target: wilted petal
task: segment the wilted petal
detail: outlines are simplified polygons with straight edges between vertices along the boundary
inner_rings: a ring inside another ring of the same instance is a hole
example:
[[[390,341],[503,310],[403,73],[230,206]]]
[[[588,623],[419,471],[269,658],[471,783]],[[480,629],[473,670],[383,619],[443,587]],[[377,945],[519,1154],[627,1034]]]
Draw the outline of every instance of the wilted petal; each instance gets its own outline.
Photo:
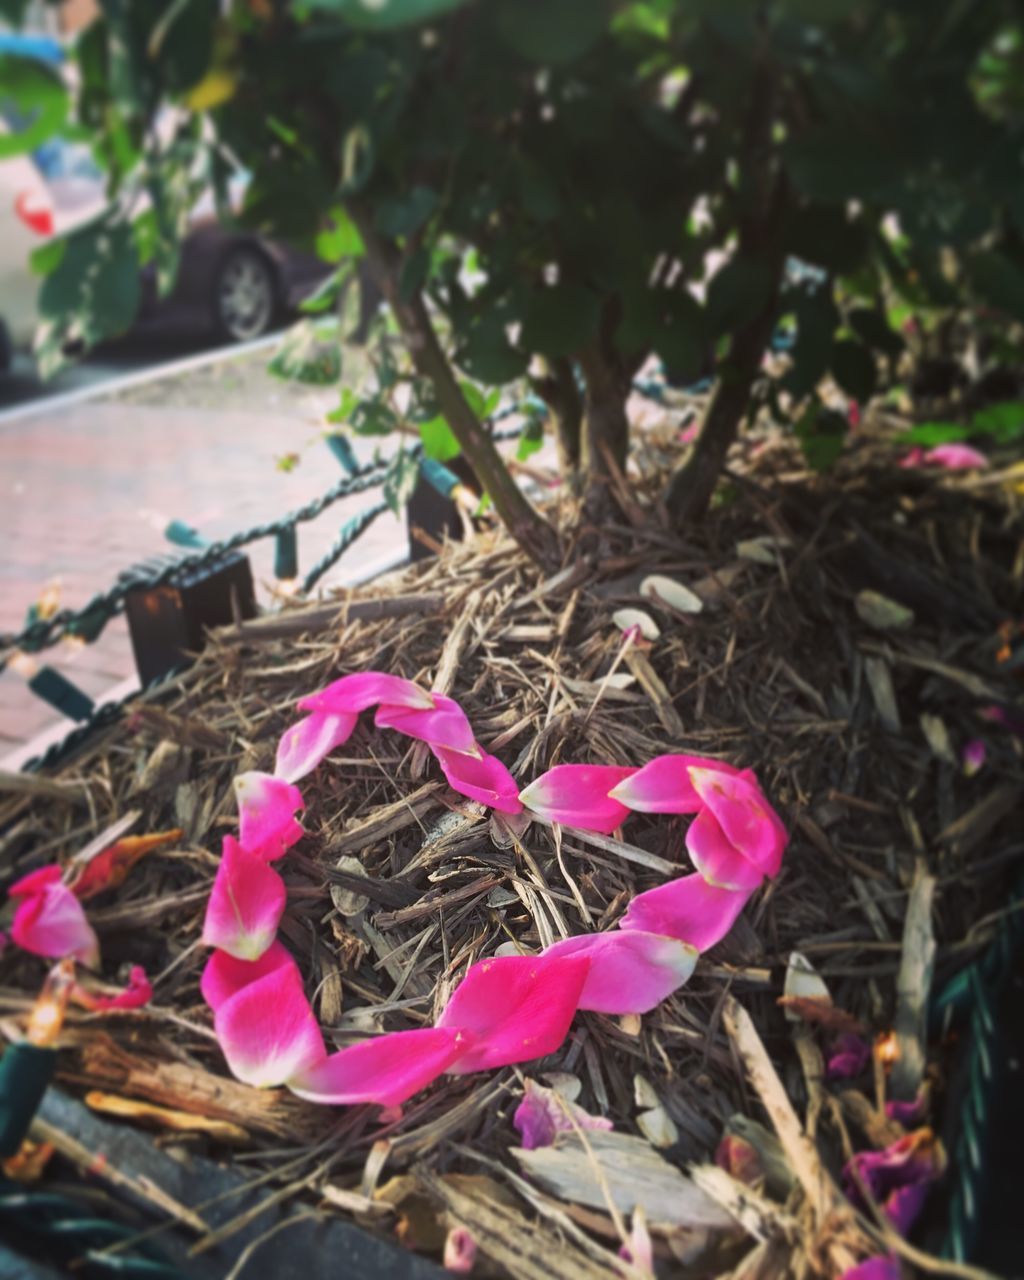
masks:
[[[619,924],[620,930],[639,930],[680,939],[702,952],[719,942],[729,931],[751,895],[750,889],[736,890],[728,889],[709,883],[701,874],[691,874],[656,887],[633,898]]]
[[[923,1206],[930,1183],[941,1176],[945,1162],[942,1146],[930,1129],[923,1128],[905,1136],[881,1151],[868,1151],[855,1154],[844,1167],[844,1179],[847,1195],[856,1206],[866,1208],[858,1183],[863,1182],[901,1235],[907,1233]]]
[[[285,731],[279,742],[275,765],[275,775],[290,783],[296,782],[314,770],[334,749],[348,741],[358,720],[358,713],[340,713],[314,712]]]
[[[898,1259],[894,1255],[883,1256],[879,1255],[868,1259],[845,1271],[839,1280],[901,1280],[902,1272]]]
[[[309,1101],[327,1104],[377,1103],[384,1106],[399,1105],[430,1083],[451,1066],[465,1050],[470,1038],[457,1030],[434,1027],[387,1034],[349,1046],[289,1079],[289,1088],[299,1096]]]
[[[703,804],[690,778],[689,769],[695,767],[737,774],[738,770],[724,762],[682,754],[669,754],[657,757],[612,788],[610,795],[633,811],[652,813],[686,814],[699,812]]]
[[[115,995],[97,995],[76,984],[73,990],[72,997],[77,1004],[91,1011],[101,1011],[135,1009],[145,1006],[152,999],[153,989],[144,969],[139,966],[133,966],[130,971],[129,984],[121,991]]]
[[[557,942],[542,952],[542,957],[586,956],[591,962],[577,1005],[579,1009],[617,1015],[647,1013],[689,980],[699,955],[692,946],[671,937],[633,930],[574,936]]]
[[[904,469],[908,469],[918,467],[922,465],[925,454],[923,447],[915,446],[909,450],[907,454],[900,461],[899,466]]]
[[[280,968],[293,968],[298,973],[298,968],[293,957],[280,941],[275,939],[259,958],[253,961],[238,959],[225,951],[215,950],[211,952],[200,979],[200,991],[207,1004],[215,1012],[230,998],[246,987]]]
[[[99,961],[99,943],[80,902],[71,890],[62,883],[60,867],[51,866],[39,869],[18,881],[9,891],[10,896],[21,899],[11,923],[11,940],[30,953],[49,958],[72,957],[93,968]]]
[[[608,834],[614,830],[629,816],[630,810],[618,800],[610,798],[609,791],[637,771],[630,767],[567,764],[556,766],[542,775],[521,792],[518,799],[541,818],[566,825]]]
[[[526,1080],[524,1098],[513,1115],[513,1125],[520,1134],[522,1147],[527,1150],[550,1145],[558,1132],[569,1131],[575,1128],[610,1131],[614,1128],[612,1121],[606,1117],[592,1116],[581,1107],[560,1096],[555,1090],[544,1087],[531,1080]]]
[[[452,995],[436,1025],[471,1032],[471,1049],[453,1065],[453,1073],[460,1074],[515,1064],[552,1053],[561,1045],[571,1024],[591,962],[587,957],[510,956],[490,958],[473,965]]]
[[[218,1041],[233,1074],[244,1083],[260,1087],[280,1086],[325,1059],[326,1053],[317,1021],[306,997],[297,966],[282,965],[244,988],[220,1005],[215,1014],[214,1027]]]
[[[127,836],[117,841],[86,863],[68,886],[81,901],[86,901],[99,894],[119,887],[125,880],[132,868],[143,856],[164,845],[181,838],[183,832],[180,828],[139,836]]]
[[[757,888],[763,878],[761,870],[743,856],[728,839],[710,809],[704,809],[692,822],[686,834],[686,846],[696,869],[714,886],[727,889],[750,892]]]
[[[512,814],[521,812],[522,806],[518,798],[518,786],[504,764],[494,756],[486,754],[476,757],[438,747],[432,747],[433,752],[439,762],[449,784],[453,789],[466,796],[504,813]]]
[[[477,1256],[477,1243],[469,1229],[458,1224],[450,1229],[446,1238],[443,1253],[443,1267],[454,1274],[469,1274],[472,1270]]]
[[[786,829],[750,774],[727,774],[722,771],[690,767],[690,778],[698,795],[717,820],[729,842],[766,875],[773,876],[779,872],[783,852],[788,841]]]
[[[203,943],[223,950],[241,960],[257,960],[274,941],[278,924],[285,908],[286,890],[280,876],[263,860],[248,853],[231,836],[224,836],[222,857],[208,901],[202,936]]]
[[[929,1099],[928,1089],[922,1089],[916,1098],[910,1101],[905,1101],[893,1099],[886,1101],[884,1109],[887,1118],[894,1120],[906,1128],[910,1128],[921,1123],[928,1111]]]
[[[479,753],[470,723],[459,703],[445,695],[433,693],[434,707],[430,709],[414,709],[388,704],[380,705],[374,718],[376,727],[394,729],[416,739],[457,752]]]
[[[412,681],[383,672],[369,671],[353,673],[335,681],[324,689],[300,700],[298,705],[301,709],[313,712],[326,712],[336,715],[344,713],[357,715],[371,706],[382,703],[413,708],[430,708],[435,704],[432,696]]]
[[[239,843],[246,852],[265,860],[271,861],[281,856],[304,835],[304,829],[295,817],[295,813],[304,809],[304,801],[298,788],[282,778],[256,771],[252,771],[235,776],[234,787],[239,810]]]
[[[631,1265],[634,1271],[653,1280],[657,1280],[654,1268],[653,1245],[642,1206],[638,1204],[634,1210],[630,1234],[626,1242],[619,1248],[619,1256]]]
[[[715,1153],[715,1163],[744,1185],[760,1188],[764,1184],[765,1174],[760,1154],[753,1144],[735,1133],[726,1133],[720,1141]]]
[[[830,1080],[851,1079],[860,1075],[867,1067],[871,1060],[872,1054],[871,1045],[863,1037],[851,1032],[846,1032],[839,1035],[833,1045],[827,1060],[826,1069],[826,1078]]]
[[[968,445],[960,443],[947,443],[932,448],[925,453],[923,458],[924,464],[941,466],[951,470],[984,469],[989,466],[989,459],[978,450]]]
[[[987,748],[985,742],[980,739],[974,739],[966,743],[962,752],[962,765],[964,774],[969,777],[978,773],[985,763],[987,756]]]

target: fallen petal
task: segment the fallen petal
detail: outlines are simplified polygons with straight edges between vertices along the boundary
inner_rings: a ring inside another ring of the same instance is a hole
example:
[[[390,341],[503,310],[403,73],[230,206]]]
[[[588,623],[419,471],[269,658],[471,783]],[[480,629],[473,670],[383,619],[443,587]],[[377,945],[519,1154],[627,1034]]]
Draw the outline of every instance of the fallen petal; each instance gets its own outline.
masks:
[[[717,820],[729,842],[766,875],[773,876],[778,873],[788,838],[785,827],[765,797],[751,774],[726,773],[721,770],[690,767],[689,773],[697,794]]]
[[[704,809],[692,822],[686,834],[686,846],[695,867],[714,887],[751,893],[763,880],[763,872],[730,842],[710,809]]]
[[[63,876],[61,867],[56,864],[49,864],[25,875],[8,888],[9,898],[24,897],[43,892],[47,887],[62,882]]]
[[[222,950],[215,950],[211,952],[200,979],[200,991],[208,1006],[215,1012],[230,998],[246,987],[280,968],[286,967],[295,969],[298,975],[298,967],[293,957],[280,941],[275,939],[259,958],[253,961],[239,959]]]
[[[355,1044],[294,1075],[288,1082],[290,1090],[308,1101],[326,1104],[376,1103],[385,1106],[397,1106],[429,1084],[451,1066],[465,1050],[471,1038],[456,1029],[427,1028],[391,1033]]]
[[[863,1037],[851,1032],[847,1032],[838,1036],[826,1061],[826,1078],[830,1080],[851,1079],[860,1075],[868,1067],[872,1057],[872,1046]]]
[[[945,1167],[945,1158],[941,1144],[929,1128],[923,1128],[906,1135],[881,1151],[867,1151],[856,1153],[844,1167],[844,1182],[847,1195],[857,1207],[866,1208],[859,1184],[863,1182],[900,1234],[906,1235],[922,1208],[931,1183],[940,1177]]]
[[[86,901],[101,893],[118,887],[124,882],[132,868],[142,857],[164,845],[180,839],[183,833],[180,828],[139,836],[130,836],[122,838],[90,860],[68,885],[80,901]]]
[[[314,712],[284,732],[279,742],[275,765],[275,776],[293,784],[311,772],[334,750],[348,741],[358,720],[358,713],[342,713]]]
[[[839,1280],[901,1280],[902,1272],[898,1259],[893,1255],[880,1255],[868,1259],[845,1271]]]
[[[759,1188],[764,1185],[765,1175],[760,1153],[749,1141],[734,1133],[726,1133],[720,1141],[715,1153],[715,1163],[744,1185]]]
[[[353,673],[335,681],[324,689],[300,700],[298,704],[300,709],[313,712],[325,712],[333,714],[351,713],[358,714],[371,706],[382,703],[413,708],[431,708],[434,704],[434,698],[414,682],[383,672],[369,671]]]
[[[561,1045],[571,1024],[590,966],[589,957],[507,956],[483,960],[471,966],[438,1020],[438,1026],[471,1032],[471,1049],[453,1065],[453,1073],[460,1074],[514,1064],[550,1054]]]
[[[477,1256],[477,1243],[469,1229],[463,1226],[455,1226],[450,1229],[446,1238],[443,1253],[443,1265],[445,1269],[456,1274],[469,1274],[472,1270]]]
[[[605,1117],[591,1115],[582,1108],[561,1095],[557,1090],[544,1087],[531,1080],[526,1080],[524,1098],[513,1115],[513,1125],[520,1135],[522,1148],[529,1150],[552,1144],[557,1133],[570,1131],[575,1128],[608,1131],[613,1129],[613,1122]]]
[[[969,777],[978,773],[985,763],[987,756],[987,748],[985,742],[980,739],[974,739],[965,744],[962,753],[962,765],[964,774]]]
[[[317,1021],[306,997],[297,966],[282,965],[239,991],[216,1009],[214,1027],[218,1041],[233,1075],[244,1083],[259,1087],[278,1086],[306,1071],[327,1057]]]
[[[635,812],[685,814],[698,812],[704,805],[691,780],[689,772],[691,767],[722,771],[728,775],[741,772],[725,762],[682,754],[667,754],[655,758],[632,773],[610,790],[610,796]],[[754,777],[748,772],[745,776]]]
[[[978,450],[968,445],[957,443],[947,443],[935,447],[927,451],[923,457],[923,462],[928,465],[937,465],[952,470],[986,469],[989,465],[989,459]]]
[[[242,960],[257,960],[274,941],[279,921],[285,908],[286,890],[280,876],[263,860],[245,851],[232,836],[224,836],[222,857],[208,901],[202,936],[203,945],[217,947]]]
[[[11,895],[22,898],[11,923],[11,938],[14,943],[33,954],[49,958],[73,957],[89,967],[97,967],[99,959],[99,943],[80,902],[69,888],[61,882],[59,868],[44,868],[29,877],[25,877],[12,888]]]
[[[691,874],[656,887],[633,898],[619,924],[620,930],[638,930],[676,938],[703,952],[721,940],[729,931],[751,895],[751,889],[733,890],[710,884],[701,874]]]
[[[483,754],[477,757],[439,747],[432,747],[433,752],[440,764],[450,786],[459,793],[504,813],[513,814],[523,811],[518,797],[518,785],[503,763],[494,756]]]
[[[453,751],[479,755],[471,725],[459,703],[448,697],[436,693],[432,695],[435,705],[432,709],[414,709],[386,704],[379,707],[375,717],[376,728],[393,728],[413,738]]]
[[[541,953],[543,957],[586,956],[591,962],[577,1005],[580,1009],[616,1015],[647,1013],[689,980],[699,955],[694,947],[671,937],[632,930],[569,937],[550,946]]]
[[[94,994],[76,983],[72,991],[72,999],[79,1005],[91,1011],[125,1010],[141,1008],[151,1001],[153,993],[153,988],[143,968],[139,966],[133,966],[130,971],[129,984],[120,992],[111,996]]]
[[[608,795],[611,789],[636,772],[634,768],[614,766],[565,764],[553,767],[519,793],[519,800],[537,815],[547,820],[606,834],[612,833],[629,815],[630,811],[624,804]]]
[[[280,857],[306,833],[294,814],[304,809],[304,801],[298,788],[282,778],[256,771],[238,774],[233,781],[239,812],[239,843],[246,852],[264,860],[271,861]]]

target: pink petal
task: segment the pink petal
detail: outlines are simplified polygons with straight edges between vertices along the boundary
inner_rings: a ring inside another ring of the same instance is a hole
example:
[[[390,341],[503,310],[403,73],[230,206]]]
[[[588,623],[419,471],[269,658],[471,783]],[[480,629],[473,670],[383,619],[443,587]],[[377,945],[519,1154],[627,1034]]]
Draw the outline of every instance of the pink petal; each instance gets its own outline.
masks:
[[[311,1068],[327,1056],[318,1024],[304,992],[297,966],[282,965],[239,991],[220,1005],[215,1014],[213,1027],[232,1074],[244,1083],[260,1087],[281,1085]]]
[[[470,1038],[456,1029],[428,1028],[391,1033],[355,1044],[333,1054],[289,1080],[289,1089],[308,1101],[326,1104],[377,1103],[384,1106],[397,1106],[434,1080],[454,1063],[464,1051]]]
[[[984,766],[987,756],[987,748],[985,742],[980,739],[974,739],[965,744],[962,753],[962,765],[964,774],[969,777],[975,775]]]
[[[11,938],[17,945],[34,954],[50,958],[73,957],[89,967],[97,967],[99,959],[99,942],[87,919],[82,905],[72,891],[58,880],[45,880],[37,872],[33,884],[44,884],[41,890],[25,892],[23,881],[16,885],[17,895],[23,898],[14,915],[11,926]]]
[[[476,1241],[469,1229],[459,1224],[450,1229],[446,1238],[443,1253],[443,1265],[446,1270],[456,1274],[470,1274],[474,1266],[478,1249]]]
[[[904,469],[914,468],[922,465],[925,456],[923,448],[919,446],[915,446],[904,456],[898,465]]]
[[[62,868],[56,864],[50,864],[27,874],[12,885],[8,890],[8,896],[13,897],[21,897],[33,895],[44,891],[48,886],[59,883],[63,877]]]
[[[358,720],[358,713],[331,714],[326,712],[314,712],[286,731],[280,740],[275,765],[275,776],[293,784],[310,773],[336,748],[348,741]]]
[[[714,886],[724,889],[750,892],[757,888],[763,878],[762,871],[729,841],[711,810],[706,808],[692,822],[686,834],[686,846],[694,865],[700,874]]]
[[[375,727],[395,729],[411,737],[454,751],[479,754],[471,725],[459,703],[448,697],[436,693],[431,695],[436,705],[431,709],[413,709],[387,704],[379,706],[375,718]]]
[[[456,791],[504,813],[514,814],[521,812],[522,806],[518,798],[518,787],[505,765],[495,757],[487,754],[476,757],[450,751],[443,747],[432,747],[433,753],[439,762],[449,784]]]
[[[934,447],[924,454],[923,462],[930,465],[938,465],[951,470],[986,469],[989,465],[988,458],[976,448],[960,443],[948,443]]]
[[[293,814],[304,809],[304,801],[298,788],[282,778],[256,771],[238,774],[233,781],[239,810],[239,842],[246,852],[269,862],[280,857],[306,833]]]
[[[682,754],[667,754],[655,758],[611,789],[610,796],[636,812],[681,814],[696,813],[702,808],[702,802],[690,778],[689,767],[717,770],[733,775],[741,772],[732,766],[720,761]],[[754,777],[748,771],[745,776]]]
[[[286,890],[280,876],[264,860],[248,853],[230,836],[224,836],[222,857],[208,901],[202,936],[204,945],[217,947],[242,960],[257,960],[274,941],[278,924],[285,908]]]
[[[153,988],[143,968],[139,966],[133,966],[130,972],[129,985],[114,996],[96,995],[76,984],[74,994],[76,1003],[92,1011],[124,1010],[141,1008],[151,1001],[153,993]]]
[[[551,1054],[562,1044],[571,1023],[591,964],[587,957],[509,956],[488,959],[473,965],[452,995],[436,1025],[472,1033],[472,1048],[453,1065],[453,1073],[460,1074],[504,1066]]]
[[[851,1032],[845,1032],[838,1036],[832,1046],[826,1064],[826,1080],[852,1079],[858,1076],[866,1069],[872,1058],[872,1047],[863,1037]]]
[[[702,953],[718,943],[729,931],[751,895],[751,891],[726,889],[710,883],[700,874],[691,874],[658,886],[633,898],[619,924],[620,930],[638,930],[678,938]]]
[[[774,877],[779,871],[784,850],[788,841],[788,834],[781,821],[764,796],[752,775],[726,774],[722,771],[691,767],[689,771],[692,783],[701,800],[715,817],[730,843],[766,875]]]
[[[921,1124],[924,1119],[928,1109],[928,1095],[926,1090],[922,1090],[914,1100],[904,1101],[894,1099],[886,1101],[884,1109],[886,1117],[908,1128]]]
[[[582,1108],[562,1098],[553,1090],[544,1087],[531,1080],[526,1080],[524,1097],[513,1116],[513,1125],[520,1134],[522,1147],[527,1150],[550,1145],[558,1132],[571,1131],[575,1125],[584,1129],[608,1131],[613,1129],[612,1121],[604,1117],[590,1115]]]
[[[280,941],[276,939],[256,961],[240,960],[225,951],[215,950],[211,952],[200,979],[200,991],[207,1004],[215,1012],[230,998],[246,987],[280,968],[286,967],[295,969],[298,975],[298,967],[293,957]]]
[[[867,1259],[844,1272],[839,1280],[901,1280],[902,1270],[898,1258],[893,1255],[879,1255]]]
[[[630,810],[618,800],[610,797],[609,792],[625,779],[637,772],[634,768],[614,766],[569,764],[556,766],[542,775],[520,793],[519,800],[539,816],[549,821],[609,834],[629,816]]]
[[[433,708],[434,701],[431,695],[413,682],[387,673],[369,671],[350,674],[335,681],[324,689],[300,700],[298,705],[301,709],[313,712],[327,712],[334,715],[345,713],[358,713],[378,703],[383,703],[414,708]]]
[[[591,962],[577,1005],[579,1009],[617,1015],[647,1013],[689,980],[699,955],[695,948],[674,938],[633,930],[574,936],[557,942],[542,952],[543,957],[586,956]]]

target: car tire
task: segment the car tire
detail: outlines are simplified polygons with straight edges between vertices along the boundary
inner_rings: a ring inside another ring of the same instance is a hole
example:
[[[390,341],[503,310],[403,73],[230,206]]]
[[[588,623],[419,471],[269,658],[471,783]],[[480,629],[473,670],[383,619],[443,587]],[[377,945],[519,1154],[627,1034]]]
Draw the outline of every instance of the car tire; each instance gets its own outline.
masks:
[[[10,372],[13,364],[13,346],[8,329],[4,321],[0,317],[0,377],[5,376]]]
[[[214,327],[220,337],[231,342],[250,341],[266,334],[273,326],[279,311],[279,288],[275,268],[266,255],[257,247],[248,244],[234,246],[222,258],[215,277],[212,302]]]

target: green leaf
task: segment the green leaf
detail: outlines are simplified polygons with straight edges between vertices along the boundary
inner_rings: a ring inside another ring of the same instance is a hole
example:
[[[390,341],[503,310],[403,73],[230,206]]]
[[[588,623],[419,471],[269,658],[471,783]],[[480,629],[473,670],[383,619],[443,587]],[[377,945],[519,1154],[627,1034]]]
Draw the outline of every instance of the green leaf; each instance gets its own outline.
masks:
[[[328,311],[337,305],[344,283],[349,279],[351,272],[344,264],[327,275],[314,290],[299,303],[299,311],[308,314],[318,314]]]
[[[355,28],[384,31],[404,26],[431,22],[463,6],[468,0],[306,0],[306,7],[311,10],[332,13],[345,18]]]
[[[873,354],[861,343],[851,339],[836,340],[833,346],[830,365],[833,376],[840,387],[848,396],[862,404],[870,399],[875,389],[877,373]]]
[[[517,461],[524,462],[533,454],[542,449],[544,436],[544,419],[530,416],[526,421],[520,435],[515,456]]]
[[[0,129],[0,159],[29,153],[56,133],[64,124],[68,110],[68,95],[58,73],[36,59],[12,54],[0,54],[0,81],[6,114],[18,121],[10,132]]]
[[[356,407],[350,419],[351,428],[360,436],[378,436],[390,434],[398,425],[398,418],[389,406],[379,400],[362,400]]]
[[[339,405],[327,414],[327,420],[333,424],[348,423],[359,403],[359,398],[351,388],[346,387],[342,389]]]
[[[1014,401],[995,404],[978,411],[974,416],[971,423],[971,433],[991,435],[1001,442],[1014,442],[1024,437],[1024,402]]]
[[[425,454],[439,462],[445,462],[458,456],[462,451],[458,441],[443,417],[439,416],[420,425],[419,430]]]
[[[813,391],[827,371],[832,354],[834,333],[839,321],[838,312],[828,292],[823,288],[810,294],[801,291],[794,304],[797,327],[796,339],[790,355],[792,363],[783,380],[783,387],[798,401]]]
[[[980,294],[991,304],[1007,312],[1018,319],[1024,319],[1024,270],[1004,254],[992,251],[974,255],[968,262],[968,270],[973,283]]]
[[[965,425],[961,424],[935,422],[919,424],[899,436],[900,442],[930,446],[963,441],[971,432]]]
[[[771,270],[765,262],[736,256],[720,268],[709,283],[707,294],[707,310],[711,331],[716,335],[729,333],[763,308],[770,297],[774,283]]]
[[[504,0],[498,12],[497,23],[501,36],[509,46],[527,60],[544,65],[564,65],[577,60],[590,50],[600,37],[608,19],[605,5],[594,0]]]
[[[438,205],[439,200],[438,193],[427,187],[417,184],[404,198],[384,199],[378,202],[375,222],[378,230],[387,236],[400,237],[413,234],[427,221]]]
[[[383,484],[383,497],[396,516],[400,516],[416,488],[419,479],[420,467],[419,460],[403,450],[394,456],[387,470]]]
[[[328,229],[320,232],[316,238],[316,253],[325,261],[335,263],[347,258],[356,258],[364,256],[365,250],[361,235],[342,206],[336,206],[330,210],[329,218],[330,224]]]
[[[432,259],[431,250],[425,245],[420,245],[414,253],[405,258],[399,275],[398,290],[400,299],[406,303],[424,288],[429,275]]]
[[[32,272],[40,276],[48,276],[59,266],[67,247],[66,239],[55,237],[33,250],[30,255],[29,261]]]
[[[554,358],[573,355],[590,342],[597,333],[600,316],[600,300],[595,293],[583,287],[566,283],[546,288],[538,288],[529,297],[522,327],[521,344],[531,352]]]
[[[325,386],[336,383],[340,378],[342,370],[342,357],[336,326],[325,327],[320,321],[304,320],[289,328],[279,348],[268,365],[269,372],[282,379],[297,381],[306,385]]]
[[[825,409],[816,402],[812,402],[795,425],[795,430],[808,465],[818,471],[825,470],[834,464],[842,452],[847,434],[847,423],[841,414]]]
[[[526,371],[528,360],[526,356],[512,347],[508,340],[502,323],[494,316],[473,320],[460,334],[460,341],[455,353],[456,363],[469,375],[488,385],[502,385],[519,377]]]

